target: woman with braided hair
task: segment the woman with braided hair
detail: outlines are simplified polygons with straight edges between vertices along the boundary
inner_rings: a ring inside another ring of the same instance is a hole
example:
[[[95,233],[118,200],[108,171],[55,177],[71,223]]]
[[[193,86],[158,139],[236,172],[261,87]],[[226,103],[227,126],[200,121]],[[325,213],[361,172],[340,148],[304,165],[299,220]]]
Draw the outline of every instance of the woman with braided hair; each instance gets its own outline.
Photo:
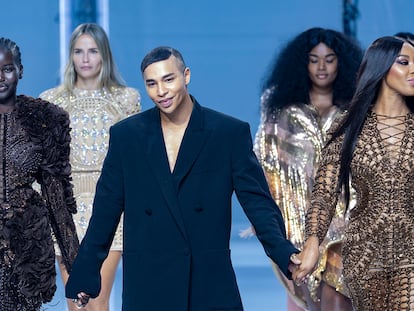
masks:
[[[0,311],[39,311],[42,304],[52,300],[56,287],[55,257],[51,229],[62,252],[62,259],[66,270],[70,271],[79,246],[72,215],[76,210],[71,181],[71,167],[69,163],[70,137],[69,116],[64,110],[53,104],[43,100],[16,94],[17,85],[23,74],[20,50],[16,43],[6,38],[0,38],[0,211]],[[35,180],[41,187],[41,193],[33,189]]]

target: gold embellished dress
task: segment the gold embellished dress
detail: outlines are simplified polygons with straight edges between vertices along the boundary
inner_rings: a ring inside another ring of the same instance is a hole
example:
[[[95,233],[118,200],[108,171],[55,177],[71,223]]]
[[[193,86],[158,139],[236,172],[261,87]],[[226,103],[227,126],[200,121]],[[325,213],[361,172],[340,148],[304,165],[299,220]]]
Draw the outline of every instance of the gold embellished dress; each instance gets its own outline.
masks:
[[[139,92],[135,89],[127,87],[113,87],[110,91],[106,89],[92,90],[83,90],[75,88],[72,94],[66,92],[60,86],[41,93],[40,97],[56,104],[66,110],[69,114],[72,131],[71,154],[72,175],[78,212],[74,218],[79,240],[82,240],[86,232],[92,212],[92,205],[97,181],[100,175],[102,164],[107,152],[110,126],[128,116],[139,112],[141,108]],[[122,219],[121,219],[110,250],[122,250]]]
[[[356,206],[350,210],[348,225],[344,234],[343,251],[343,262],[345,282],[348,286],[352,302],[356,310],[373,311],[381,310],[388,311],[401,311],[414,310],[414,163],[414,115],[410,113],[400,118],[400,123],[395,126],[401,133],[393,137],[382,133],[390,127],[375,112],[369,112],[354,151],[351,166],[352,185],[356,192]],[[331,218],[335,213],[335,206],[337,199],[336,185],[338,181],[339,159],[343,136],[341,136],[323,150],[312,196],[312,204],[306,219],[306,236],[317,236],[321,243],[328,229]]]
[[[341,112],[337,107],[333,106],[327,115],[321,118],[313,106],[300,103],[290,105],[269,115],[262,115],[261,120],[255,139],[255,152],[264,170],[272,195],[282,212],[284,218],[288,239],[299,249],[303,249],[305,224],[305,216],[309,207],[314,178],[323,145],[326,140],[327,131]],[[313,300],[317,301],[319,298],[317,293],[319,285],[322,280],[343,294],[347,294],[343,286],[340,247],[345,221],[343,216],[344,206],[341,202],[337,207],[332,225],[321,246],[321,257],[318,268],[308,281],[308,286]],[[288,280],[282,275],[277,267],[273,263],[274,271],[296,303],[306,309],[306,304],[304,294],[301,289]],[[266,101],[267,92],[261,99]]]

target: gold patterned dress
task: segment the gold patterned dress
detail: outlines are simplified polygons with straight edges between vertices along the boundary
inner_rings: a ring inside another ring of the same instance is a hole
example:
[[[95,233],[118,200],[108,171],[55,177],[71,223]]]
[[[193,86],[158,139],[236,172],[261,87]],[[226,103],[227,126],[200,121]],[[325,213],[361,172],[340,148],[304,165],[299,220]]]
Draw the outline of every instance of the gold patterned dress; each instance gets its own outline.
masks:
[[[331,109],[322,119],[313,106],[299,103],[290,105],[270,115],[263,115],[255,139],[255,152],[264,170],[272,195],[282,212],[285,222],[288,239],[299,249],[303,249],[306,212],[309,208],[314,178],[323,145],[326,141],[327,130],[342,112],[334,105]],[[321,257],[318,268],[308,281],[308,286],[313,300],[317,301],[319,298],[317,293],[319,285],[322,280],[343,294],[348,295],[343,285],[340,246],[345,223],[345,219],[343,215],[344,205],[341,201],[337,207],[332,225],[321,246]],[[304,295],[300,289],[282,275],[273,263],[274,271],[296,303],[306,309],[306,304]],[[266,100],[265,93],[261,100]]]
[[[370,112],[365,122],[354,151],[351,166],[352,185],[356,192],[356,206],[350,210],[348,225],[344,234],[343,251],[343,262],[345,282],[348,286],[353,305],[357,310],[372,311],[376,310],[393,311],[414,310],[414,140],[414,115],[410,113],[400,118],[400,123],[395,126],[401,133],[394,137],[384,135],[383,129],[389,127],[378,114]],[[321,243],[328,229],[331,218],[334,214],[337,197],[336,187],[338,180],[340,150],[343,142],[343,136],[341,136],[323,150],[312,196],[312,204],[307,216],[306,225],[306,236],[317,236]]]
[[[56,104],[69,112],[72,138],[71,145],[71,160],[74,189],[78,212],[74,215],[74,219],[79,239],[82,240],[86,232],[92,212],[92,205],[97,181],[100,175],[102,164],[107,152],[110,126],[128,116],[140,111],[140,94],[136,89],[125,87],[113,87],[109,92],[107,89],[89,90],[74,89],[72,95],[66,92],[60,86],[41,93],[40,97]],[[122,250],[122,218],[112,242],[111,250]]]

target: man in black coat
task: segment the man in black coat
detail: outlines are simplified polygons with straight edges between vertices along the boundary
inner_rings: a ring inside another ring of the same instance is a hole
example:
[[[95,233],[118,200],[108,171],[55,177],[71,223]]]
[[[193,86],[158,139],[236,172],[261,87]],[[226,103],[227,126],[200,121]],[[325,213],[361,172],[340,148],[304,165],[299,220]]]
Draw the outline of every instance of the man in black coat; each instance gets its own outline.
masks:
[[[107,254],[120,217],[124,211],[123,290],[123,311],[166,311],[243,310],[234,272],[231,262],[229,245],[231,225],[231,199],[234,191],[267,254],[289,278],[294,265],[300,263],[294,256],[298,251],[286,238],[283,220],[279,209],[270,195],[265,177],[252,149],[251,132],[248,124],[202,106],[188,93],[187,86],[190,81],[190,72],[178,50],[168,47],[159,47],[147,54],[140,65],[148,94],[155,104],[154,108],[128,118],[111,127],[109,149],[97,187],[92,218],[71,272],[66,288],[66,296],[73,299],[78,306],[84,306],[90,297],[95,298],[100,292],[100,267]]]

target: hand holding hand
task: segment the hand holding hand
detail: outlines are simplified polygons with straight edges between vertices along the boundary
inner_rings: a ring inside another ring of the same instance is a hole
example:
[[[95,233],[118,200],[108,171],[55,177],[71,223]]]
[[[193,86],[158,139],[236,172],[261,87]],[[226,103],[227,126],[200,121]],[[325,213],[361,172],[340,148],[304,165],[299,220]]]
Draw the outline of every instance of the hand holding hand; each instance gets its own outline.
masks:
[[[78,298],[79,299],[75,299],[71,300],[76,304],[77,309],[80,309],[85,307],[89,301],[90,297],[91,296],[83,292],[81,292],[77,294]]]
[[[288,270],[293,274],[297,269],[301,263],[301,261],[298,255],[299,254],[293,253],[290,257],[290,262],[288,266]]]
[[[293,278],[296,284],[300,285],[300,284],[304,283],[314,269],[318,261],[319,257],[319,242],[317,237],[310,237],[306,242],[303,250],[298,256],[301,262],[297,269],[293,273]]]

